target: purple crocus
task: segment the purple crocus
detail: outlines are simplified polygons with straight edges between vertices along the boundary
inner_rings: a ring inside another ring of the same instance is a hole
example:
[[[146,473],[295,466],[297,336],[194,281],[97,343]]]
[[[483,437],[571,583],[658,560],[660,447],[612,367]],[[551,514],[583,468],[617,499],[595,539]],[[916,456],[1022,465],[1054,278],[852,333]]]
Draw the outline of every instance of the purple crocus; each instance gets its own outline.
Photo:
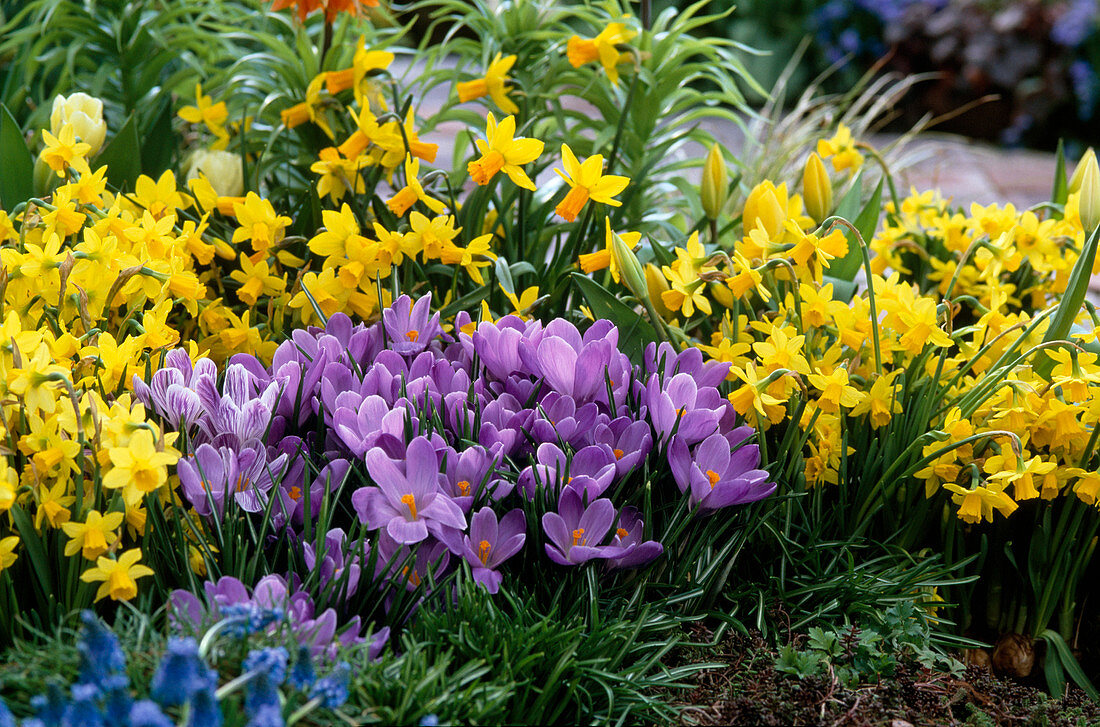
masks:
[[[393,302],[393,305],[382,312],[382,321],[392,350],[404,356],[414,356],[425,350],[428,346],[441,332],[438,313],[431,315],[431,293],[417,300],[415,305],[409,296],[403,295]]]
[[[350,598],[357,592],[361,576],[363,559],[363,553],[350,553],[346,552],[347,536],[341,528],[332,528],[326,534],[320,558],[311,543],[302,543],[302,554],[307,568],[311,571],[318,571],[320,578],[320,587],[325,588],[331,581],[337,581],[340,594],[344,597]],[[362,549],[367,550],[366,544],[359,544]]]
[[[369,473],[378,486],[361,488],[352,494],[352,504],[360,518],[371,530],[385,527],[387,533],[398,543],[407,544],[417,543],[427,538],[429,532],[442,539],[444,528],[465,529],[466,521],[461,509],[438,488],[439,465],[436,450],[427,437],[417,437],[408,445],[404,473],[383,449],[377,448],[367,451],[365,459]]]
[[[621,510],[619,523],[612,541],[612,545],[623,548],[625,552],[621,556],[609,560],[609,568],[614,569],[636,568],[649,563],[661,555],[663,547],[658,541],[643,541],[643,534],[644,524],[637,509],[628,505]]]
[[[542,521],[543,529],[550,541],[544,545],[548,557],[556,563],[567,566],[580,564],[592,559],[621,557],[625,549],[614,546],[601,546],[600,544],[610,529],[615,516],[615,507],[609,499],[601,498],[584,507],[580,494],[572,488],[564,488],[561,493],[557,512],[548,512],[543,515]]]
[[[507,513],[498,523],[497,516],[491,507],[487,506],[482,508],[471,517],[470,534],[464,537],[464,556],[471,565],[473,578],[493,594],[498,592],[503,576],[496,570],[503,562],[515,554],[523,547],[525,540],[526,519],[522,509],[515,509]]]
[[[177,469],[184,495],[199,515],[206,516],[215,515],[220,518],[224,514],[225,498],[231,494],[242,509],[248,512],[259,512],[265,508],[267,492],[271,489],[274,479],[278,479],[286,466],[286,455],[280,455],[269,462],[264,448],[249,447],[238,449],[201,444],[196,448],[195,456],[180,459]]]
[[[596,426],[593,437],[595,443],[606,445],[611,448],[616,460],[616,478],[621,478],[641,464],[651,451],[653,442],[650,426],[644,421],[637,421],[630,417],[624,416],[613,420],[608,424],[600,424]]]
[[[680,373],[663,382],[657,375],[652,375],[647,385],[646,400],[649,416],[655,430],[662,441],[666,441],[674,433],[689,444],[698,442],[716,431],[727,407],[731,406],[714,387],[699,387],[691,374]]]
[[[744,445],[731,453],[729,441],[722,433],[716,433],[703,440],[691,454],[685,440],[675,436],[669,450],[668,459],[674,477],[681,492],[690,492],[690,503],[704,513],[728,506],[756,501],[768,496],[776,489],[775,483],[769,483],[767,471],[755,469],[759,462],[759,448],[755,445]]]

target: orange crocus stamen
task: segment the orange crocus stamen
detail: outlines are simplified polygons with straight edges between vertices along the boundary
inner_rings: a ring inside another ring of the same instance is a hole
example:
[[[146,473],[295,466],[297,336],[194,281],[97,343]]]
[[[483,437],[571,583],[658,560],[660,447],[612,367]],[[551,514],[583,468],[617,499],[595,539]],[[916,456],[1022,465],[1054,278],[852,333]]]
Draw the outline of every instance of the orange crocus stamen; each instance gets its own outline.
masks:
[[[481,540],[479,544],[478,556],[482,563],[486,565],[491,549],[491,544],[486,540]]]
[[[294,486],[288,491],[288,495],[292,500],[297,501],[301,500],[302,495],[302,491],[298,486]]]
[[[419,336],[419,332],[416,330],[410,330],[406,335],[406,336],[410,342],[416,342]]]
[[[720,479],[720,475],[712,470],[707,470],[706,474],[708,478],[710,485],[711,489],[713,489],[715,485]]]
[[[457,483],[458,488],[461,496],[468,496],[470,491],[471,485],[469,481],[463,480]]]
[[[413,520],[417,519],[417,512],[414,494],[406,494],[400,498],[402,503],[406,505],[409,509]]]
[[[617,528],[616,532],[619,537],[620,538],[624,538],[628,536],[628,531],[620,527],[621,528]]]
[[[625,452],[621,449],[616,449],[612,450],[617,460],[621,459],[625,456]]]
[[[581,545],[581,546],[585,545],[585,541],[583,537],[585,530],[584,528],[578,528],[573,531],[573,546]]]

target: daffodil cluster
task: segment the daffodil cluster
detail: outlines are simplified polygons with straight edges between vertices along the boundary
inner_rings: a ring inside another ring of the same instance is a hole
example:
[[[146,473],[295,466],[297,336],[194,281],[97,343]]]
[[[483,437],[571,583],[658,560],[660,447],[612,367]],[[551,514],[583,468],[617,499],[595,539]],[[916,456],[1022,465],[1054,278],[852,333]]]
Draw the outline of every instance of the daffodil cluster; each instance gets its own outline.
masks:
[[[1090,464],[1100,403],[1094,395],[1100,376],[1093,332],[1082,329],[1069,340],[1045,341],[1052,306],[1060,301],[1086,237],[1079,214],[1079,192],[1072,192],[1056,213],[975,204],[967,215],[929,191],[884,204],[884,223],[869,242],[870,254],[864,260],[862,235],[850,223],[831,217],[832,185],[819,155],[810,155],[801,196],[782,182],[763,181],[748,192],[741,211],[741,236],[706,246],[696,232],[662,266],[648,265],[644,292],[665,320],[666,332],[731,365],[729,398],[738,413],[760,430],[796,428],[804,432],[802,445],[784,451],[797,462],[791,474],[808,487],[838,483],[855,464],[857,431],[885,437],[915,436],[919,439],[909,453],[910,475],[923,482],[929,499],[946,492],[961,519],[971,524],[1011,515],[1024,500],[1072,497],[1096,504],[1100,475]],[[857,166],[856,146],[849,136],[820,143],[818,150],[843,174]],[[871,279],[857,294],[852,279],[857,270]]]

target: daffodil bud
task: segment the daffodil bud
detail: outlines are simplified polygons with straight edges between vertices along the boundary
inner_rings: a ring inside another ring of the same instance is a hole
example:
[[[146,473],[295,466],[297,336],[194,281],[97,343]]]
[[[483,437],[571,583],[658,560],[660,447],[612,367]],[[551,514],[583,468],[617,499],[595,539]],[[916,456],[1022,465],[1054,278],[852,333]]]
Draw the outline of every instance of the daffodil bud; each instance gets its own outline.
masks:
[[[770,181],[764,181],[758,185],[751,191],[746,200],[743,212],[743,227],[746,235],[761,224],[764,230],[770,239],[778,238],[783,230],[787,215],[776,194],[777,190]]]
[[[1081,179],[1079,203],[1079,210],[1081,221],[1086,233],[1090,233],[1100,225],[1100,171],[1095,154],[1083,160],[1084,166]]]
[[[1094,149],[1089,147],[1078,163],[1072,174],[1068,184],[1068,193],[1074,193],[1080,190],[1084,172],[1089,160],[1095,161],[1096,157]]]
[[[240,156],[227,151],[201,149],[192,153],[184,166],[186,180],[196,179],[201,174],[206,177],[219,197],[240,197],[244,191],[243,175]]]
[[[612,232],[612,246],[611,253],[623,282],[635,297],[644,301],[648,296],[648,288],[646,282],[646,277],[641,265],[634,253],[617,233]]]
[[[717,219],[728,198],[729,186],[729,179],[728,170],[719,144],[715,144],[710,149],[705,159],[700,191],[701,202],[704,211],[710,221]]]
[[[59,95],[55,97],[51,112],[50,121],[51,133],[58,135],[66,123],[73,125],[76,137],[91,147],[87,156],[92,157],[102,148],[106,135],[107,127],[103,117],[103,102],[80,91],[67,97]]]
[[[811,217],[819,223],[827,217],[832,207],[832,190],[831,181],[820,157],[815,153],[811,153],[804,170],[803,179],[803,195],[807,210]]]

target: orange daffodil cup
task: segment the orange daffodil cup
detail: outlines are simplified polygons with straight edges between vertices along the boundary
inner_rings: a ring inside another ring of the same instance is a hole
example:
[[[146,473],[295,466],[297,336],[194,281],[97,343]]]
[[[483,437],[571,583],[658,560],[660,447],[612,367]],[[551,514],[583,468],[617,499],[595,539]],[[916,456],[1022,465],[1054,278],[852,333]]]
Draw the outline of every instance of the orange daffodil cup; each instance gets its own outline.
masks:
[[[523,137],[515,138],[516,124],[515,116],[509,115],[498,124],[493,114],[489,113],[487,117],[486,140],[477,139],[475,142],[482,155],[479,159],[469,162],[467,169],[474,182],[479,185],[486,185],[498,172],[503,171],[518,186],[533,191],[537,188],[521,166],[535,160],[543,151],[544,141]]]

